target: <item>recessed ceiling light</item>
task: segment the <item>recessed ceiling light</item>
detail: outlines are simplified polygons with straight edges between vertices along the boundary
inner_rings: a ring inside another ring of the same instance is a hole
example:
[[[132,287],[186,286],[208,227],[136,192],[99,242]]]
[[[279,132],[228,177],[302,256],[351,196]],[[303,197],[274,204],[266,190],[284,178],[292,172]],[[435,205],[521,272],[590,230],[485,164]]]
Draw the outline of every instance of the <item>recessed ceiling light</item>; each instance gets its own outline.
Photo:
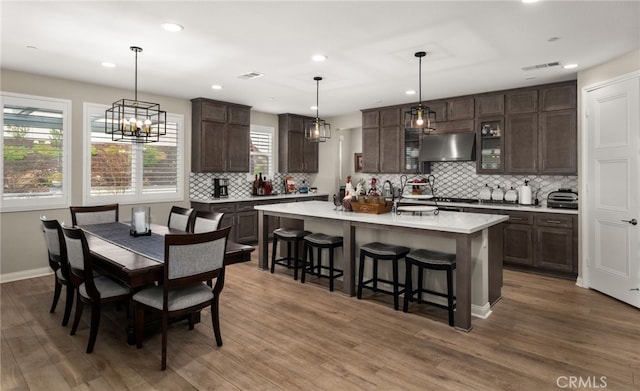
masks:
[[[106,68],[115,68],[116,65],[114,63],[108,62],[102,62],[101,65]]]
[[[572,63],[574,64],[567,64],[562,67],[565,69],[573,69],[578,67],[578,64]]]
[[[223,89],[223,86],[221,85],[215,84],[210,87],[215,90],[219,90]]]
[[[406,95],[415,95],[416,93],[416,91],[414,90],[408,90],[404,93],[406,93]]]
[[[326,61],[327,57],[327,56],[321,54],[317,54],[312,56],[312,60],[316,62],[321,62]]]
[[[166,22],[161,24],[162,28],[166,30],[166,31],[175,32],[179,32],[183,30],[184,28],[182,25],[170,22]]]
[[[534,3],[540,1],[538,0],[522,0],[523,3]]]
[[[312,110],[316,110],[319,108],[316,106],[311,106],[310,109]]]

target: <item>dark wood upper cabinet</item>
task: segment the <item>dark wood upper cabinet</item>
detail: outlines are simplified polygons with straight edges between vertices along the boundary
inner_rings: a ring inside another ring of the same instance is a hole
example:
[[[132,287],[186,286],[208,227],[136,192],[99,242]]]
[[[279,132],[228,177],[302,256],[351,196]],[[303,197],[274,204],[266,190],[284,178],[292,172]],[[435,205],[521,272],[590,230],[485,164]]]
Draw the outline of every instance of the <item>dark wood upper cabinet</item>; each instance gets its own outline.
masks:
[[[363,163],[362,172],[373,173],[379,172],[380,150],[380,132],[378,127],[372,128],[362,128],[362,143]]]
[[[403,139],[403,108],[399,106],[392,106],[378,109],[374,111],[368,110],[363,111],[362,151],[363,155],[363,172],[374,173],[397,173],[401,172],[402,155],[401,155]],[[364,126],[365,122],[368,125],[380,124],[378,126]]]
[[[576,90],[576,83],[574,82],[568,84],[548,87],[540,89],[541,111],[548,111],[572,109],[576,108],[577,93]]]
[[[576,110],[561,110],[555,111],[544,112],[540,114],[539,139],[539,160],[540,164],[539,171],[540,174],[551,174],[553,175],[564,174],[576,175],[577,171],[577,137]]]
[[[529,174],[533,174],[537,173],[538,167],[538,113],[531,113],[527,114],[507,115],[504,134],[505,152],[505,173]]]
[[[191,171],[196,172],[249,172],[250,126],[250,107],[231,103],[200,98],[192,99],[192,164]]]
[[[312,142],[305,139],[304,132],[305,121],[309,121],[313,118],[292,114],[279,114],[279,120],[278,157],[279,167],[278,171],[283,173],[292,172],[311,173],[318,172],[318,143]]]
[[[447,113],[447,102],[445,101],[429,101],[424,104],[427,106],[434,112],[436,113],[436,122],[443,122],[448,120]]]
[[[517,114],[538,112],[538,89],[529,89],[527,90],[519,90],[508,92],[505,96],[506,114]]]
[[[201,114],[199,118],[200,120],[222,122],[227,122],[227,105],[225,102],[221,102],[205,100],[200,100],[198,104]]]
[[[394,126],[394,127],[398,126],[402,123],[401,116],[401,109],[398,107],[392,107],[390,108],[382,109],[379,113],[380,123],[380,127],[387,127]]]
[[[362,127],[365,128],[376,128],[380,126],[379,117],[379,110],[373,109],[371,110],[363,110],[362,113]]]
[[[505,103],[504,94],[486,94],[482,95],[475,96],[475,109],[477,117],[483,117],[500,116],[504,115]]]
[[[474,119],[475,115],[474,99],[471,95],[470,97],[465,97],[447,100],[447,121],[464,120]]]

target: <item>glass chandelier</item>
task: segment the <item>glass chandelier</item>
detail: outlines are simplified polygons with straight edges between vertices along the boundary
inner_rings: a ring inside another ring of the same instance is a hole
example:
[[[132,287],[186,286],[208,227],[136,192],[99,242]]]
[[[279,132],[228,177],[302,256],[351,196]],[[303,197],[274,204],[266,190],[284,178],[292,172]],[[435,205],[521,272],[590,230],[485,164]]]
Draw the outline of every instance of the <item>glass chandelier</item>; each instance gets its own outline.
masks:
[[[429,108],[429,107],[422,104],[421,89],[422,82],[421,81],[421,63],[422,57],[426,56],[426,51],[415,52],[415,57],[418,57],[419,61],[419,102],[417,106],[412,106],[410,110],[405,112],[405,129],[421,129],[427,132],[434,131],[436,124],[436,113]]]
[[[112,134],[112,141],[127,141],[135,143],[147,143],[159,141],[159,137],[166,134],[166,112],[161,110],[159,104],[149,102],[139,101],[137,94],[137,60],[138,54],[143,49],[134,45],[129,48],[135,52],[135,79],[134,100],[126,99],[122,99],[113,103],[111,108],[107,109],[105,113],[105,133]]]
[[[305,138],[312,142],[324,142],[331,137],[331,129],[330,124],[323,120],[319,119],[318,114],[319,92],[319,81],[323,79],[317,75],[314,79],[317,85],[316,106],[316,116],[313,120],[308,122],[305,126]]]

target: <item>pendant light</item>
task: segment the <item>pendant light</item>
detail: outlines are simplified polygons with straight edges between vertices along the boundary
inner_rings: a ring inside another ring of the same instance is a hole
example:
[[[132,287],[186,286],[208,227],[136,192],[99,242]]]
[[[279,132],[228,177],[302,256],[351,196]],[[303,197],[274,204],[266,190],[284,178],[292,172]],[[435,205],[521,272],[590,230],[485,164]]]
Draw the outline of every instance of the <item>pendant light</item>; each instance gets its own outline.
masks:
[[[415,57],[419,58],[419,102],[417,106],[412,106],[410,110],[405,112],[405,129],[421,129],[427,132],[434,131],[436,123],[436,113],[429,108],[430,107],[422,105],[421,89],[422,85],[421,76],[421,62],[423,57],[427,55],[425,51],[415,52]]]
[[[317,75],[314,79],[317,85],[316,104],[316,116],[314,120],[308,122],[305,126],[305,137],[308,141],[315,142],[324,142],[331,137],[331,129],[330,124],[323,120],[319,119],[318,115],[319,97],[319,81],[323,79]]]
[[[135,143],[147,143],[159,141],[159,136],[166,135],[166,112],[161,110],[159,104],[149,102],[139,101],[137,94],[137,61],[138,53],[142,52],[142,48],[135,46],[129,47],[135,54],[135,75],[134,100],[126,99],[122,99],[113,103],[111,108],[107,109],[105,113],[105,133],[112,134],[112,141],[127,141]]]

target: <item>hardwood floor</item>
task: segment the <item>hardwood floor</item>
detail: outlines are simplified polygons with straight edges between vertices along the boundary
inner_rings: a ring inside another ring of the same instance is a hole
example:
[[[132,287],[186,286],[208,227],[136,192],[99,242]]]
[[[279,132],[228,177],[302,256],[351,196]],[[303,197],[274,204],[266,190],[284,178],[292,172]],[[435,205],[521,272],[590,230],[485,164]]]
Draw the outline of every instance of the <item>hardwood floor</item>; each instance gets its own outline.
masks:
[[[85,354],[89,331],[90,309],[86,310],[76,336],[68,336],[70,328],[60,326],[64,297],[53,315],[48,312],[53,290],[53,276],[2,284],[0,292],[1,316],[1,390],[201,390],[544,390],[602,388],[613,390],[636,390],[640,388],[640,311],[594,291],[579,288],[569,281],[510,271],[504,273],[503,299],[494,306],[492,316],[485,320],[473,318],[474,329],[468,334],[446,326],[446,310],[413,303],[408,314],[393,311],[390,296],[365,292],[361,301],[337,292],[328,292],[326,280],[319,282],[312,278],[303,286],[280,268],[274,275],[258,269],[255,259],[249,263],[230,266],[221,298],[220,318],[224,345],[216,348],[208,309],[202,313],[202,322],[189,332],[186,321],[170,325],[168,344],[168,369],[160,372],[160,332],[147,336],[142,350],[126,344],[124,329],[127,314],[112,307],[105,307],[94,352]]]

